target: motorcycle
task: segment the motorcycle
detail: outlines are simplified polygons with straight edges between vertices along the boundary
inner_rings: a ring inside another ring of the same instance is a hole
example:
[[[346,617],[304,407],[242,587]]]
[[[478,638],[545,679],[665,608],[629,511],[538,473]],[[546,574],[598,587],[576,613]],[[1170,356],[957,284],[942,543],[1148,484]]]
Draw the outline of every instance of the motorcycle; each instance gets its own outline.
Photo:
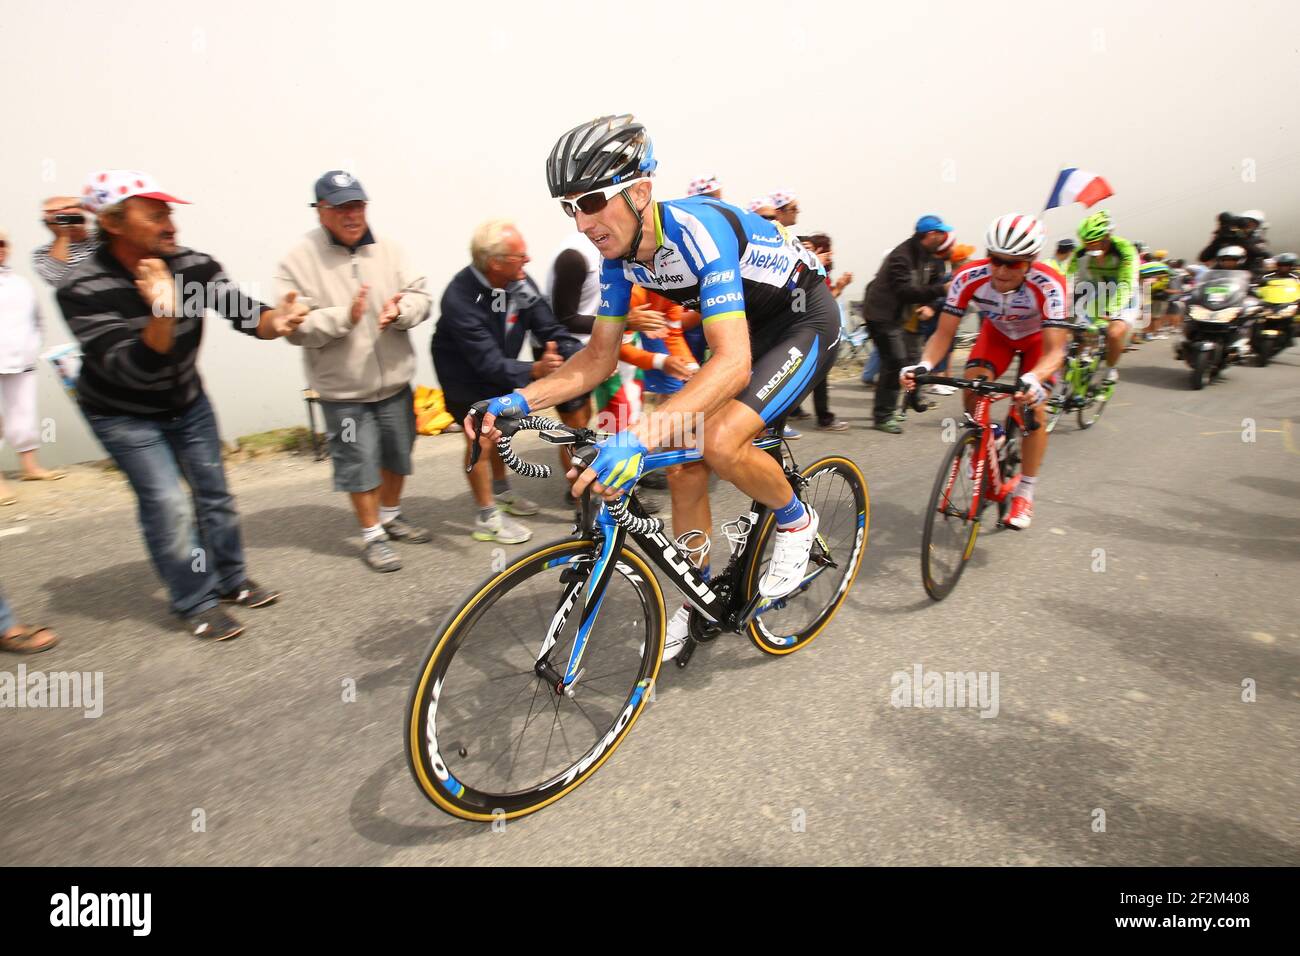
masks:
[[[1300,307],[1300,281],[1292,277],[1270,280],[1259,287],[1256,294],[1261,304],[1260,312],[1252,327],[1251,346],[1258,367],[1266,366],[1271,358],[1290,346],[1294,336],[1294,323]]]
[[[1195,390],[1201,389],[1210,381],[1219,377],[1228,364],[1242,362],[1251,356],[1251,333],[1253,322],[1260,309],[1258,301],[1250,294],[1251,274],[1247,271],[1209,270],[1188,298],[1181,336],[1174,344],[1175,357],[1186,362],[1191,369],[1190,386]]]

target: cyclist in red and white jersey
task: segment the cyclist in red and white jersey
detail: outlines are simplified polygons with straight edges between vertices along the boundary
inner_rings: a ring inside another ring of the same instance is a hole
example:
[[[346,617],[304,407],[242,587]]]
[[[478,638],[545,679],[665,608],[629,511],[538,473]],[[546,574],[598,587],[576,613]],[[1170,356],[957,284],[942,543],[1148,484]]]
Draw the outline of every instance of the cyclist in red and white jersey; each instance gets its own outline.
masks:
[[[1065,283],[1059,272],[1036,260],[1044,241],[1044,228],[1037,218],[1011,213],[993,221],[987,233],[987,258],[971,262],[953,277],[938,327],[927,344],[920,364],[901,369],[900,376],[904,389],[915,387],[915,375],[929,371],[946,355],[962,315],[972,303],[983,319],[980,334],[966,362],[966,379],[997,379],[1019,354],[1022,390],[1013,397],[1031,410],[1040,427],[1024,436],[1022,473],[1005,522],[1018,530],[1031,526],[1035,488],[1047,444],[1045,401],[1050,380],[1065,361],[1070,328]],[[975,395],[967,391],[963,396],[968,412],[973,411]]]

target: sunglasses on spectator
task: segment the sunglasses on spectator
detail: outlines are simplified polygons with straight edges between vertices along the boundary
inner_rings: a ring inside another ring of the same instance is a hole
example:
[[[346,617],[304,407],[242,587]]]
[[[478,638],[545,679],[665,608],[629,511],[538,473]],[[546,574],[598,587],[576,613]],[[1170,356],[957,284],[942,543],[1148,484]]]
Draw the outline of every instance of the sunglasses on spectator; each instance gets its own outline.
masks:
[[[1028,266],[1031,260],[1025,259],[1013,259],[1005,258],[993,254],[989,254],[989,261],[991,266],[995,267],[999,266],[1010,269],[1018,269],[1022,266]]]
[[[635,180],[614,185],[582,194],[573,199],[559,199],[560,204],[567,215],[572,218],[580,211],[587,215],[595,215],[602,211],[607,205],[610,199],[629,188],[640,180]]]

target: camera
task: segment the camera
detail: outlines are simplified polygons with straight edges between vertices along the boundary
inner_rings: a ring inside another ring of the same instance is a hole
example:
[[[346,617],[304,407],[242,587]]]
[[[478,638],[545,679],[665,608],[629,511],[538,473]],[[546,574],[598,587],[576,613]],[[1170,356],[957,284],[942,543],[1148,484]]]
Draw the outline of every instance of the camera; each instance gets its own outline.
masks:
[[[83,225],[86,220],[85,216],[80,213],[58,213],[53,218],[53,224],[62,226],[79,225]]]

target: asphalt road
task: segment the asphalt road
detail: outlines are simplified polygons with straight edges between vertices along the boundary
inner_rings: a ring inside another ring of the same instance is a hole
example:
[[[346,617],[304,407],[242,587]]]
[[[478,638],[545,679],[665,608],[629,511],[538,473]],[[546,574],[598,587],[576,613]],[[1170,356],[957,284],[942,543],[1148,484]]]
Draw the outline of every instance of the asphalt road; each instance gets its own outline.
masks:
[[[1300,681],[1300,349],[1268,369],[1240,368],[1203,392],[1191,392],[1165,341],[1126,355],[1115,403],[1096,428],[1082,433],[1069,421],[1052,438],[1031,531],[988,533],[954,595],[936,605],[921,590],[918,560],[922,508],[944,447],[941,421],[958,399],[913,420],[902,437],[866,431],[871,393],[847,382],[831,391],[833,407],[856,427],[844,436],[809,432],[794,448],[804,462],[830,449],[855,456],[870,481],[871,525],[863,571],[838,618],[808,650],[771,660],[737,637],[704,646],[686,670],[664,669],[657,697],[620,750],[589,782],[547,810],[499,829],[449,819],[422,798],[405,767],[401,729],[407,689],[437,621],[490,568],[493,547],[469,539],[471,515],[454,436],[421,440],[406,514],[437,531],[433,545],[403,547],[406,568],[382,577],[363,568],[344,499],[330,491],[328,464],[262,462],[233,469],[253,575],[285,591],[277,606],[241,613],[250,629],[226,645],[200,644],[171,623],[123,488],[109,486],[89,507],[0,524],[0,582],[23,619],[55,625],[64,643],[40,657],[3,656],[0,670],[103,671],[103,716],[92,720],[70,709],[0,709],[0,861],[33,864],[1300,864],[1297,779]],[[992,719],[971,708],[892,707],[891,674],[923,670],[998,672],[999,703]],[[565,534],[558,478],[527,487],[545,506],[533,543]],[[715,498],[715,515],[737,512],[740,496],[728,489]],[[344,702],[344,681],[356,681],[356,701]]]

